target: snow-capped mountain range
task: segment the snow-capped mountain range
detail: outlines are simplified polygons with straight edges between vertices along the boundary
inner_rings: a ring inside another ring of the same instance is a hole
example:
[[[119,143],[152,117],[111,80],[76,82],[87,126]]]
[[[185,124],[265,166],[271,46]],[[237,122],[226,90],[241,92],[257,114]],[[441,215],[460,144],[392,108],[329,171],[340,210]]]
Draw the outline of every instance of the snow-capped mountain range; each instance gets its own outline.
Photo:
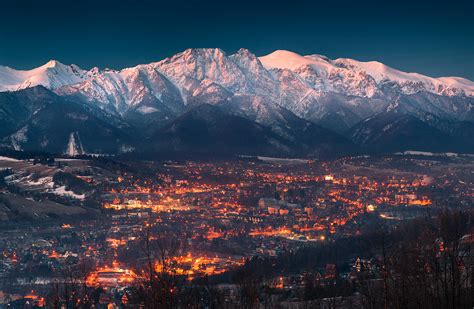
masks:
[[[410,115],[449,134],[450,127],[446,122],[474,122],[474,82],[460,77],[446,77],[434,78],[415,73],[402,72],[376,61],[365,62],[342,58],[333,60],[321,55],[302,56],[289,51],[279,50],[259,58],[246,49],[241,49],[234,54],[226,55],[221,49],[189,49],[163,60],[120,70],[100,69],[83,70],[74,65],[65,65],[53,60],[42,66],[28,71],[22,71],[0,66],[0,91],[15,91],[40,85],[71,101],[80,102],[99,109],[136,127],[148,132],[164,127],[197,105],[208,104],[218,107],[233,115],[245,118],[267,127],[284,138],[294,139],[295,120],[299,128],[314,124],[350,137],[350,129],[358,124],[358,141],[362,132],[371,133],[361,127],[360,123],[383,113]]]
[[[402,93],[411,94],[421,91],[427,91],[441,95],[474,95],[474,82],[460,77],[446,77],[434,78],[416,73],[408,73],[397,70],[376,61],[363,62],[346,58],[341,58],[333,60],[321,55],[311,55],[303,56],[290,51],[278,50],[268,55],[258,58],[245,49],[241,49],[235,54],[228,56],[220,49],[189,49],[183,52],[159,62],[128,68],[118,71],[106,69],[101,71],[96,67],[89,71],[83,70],[75,65],[65,65],[55,60],[51,60],[42,66],[29,70],[17,70],[0,65],[0,91],[14,91],[39,85],[54,89],[83,82],[95,78],[97,82],[109,78],[121,83],[130,78],[139,71],[149,70],[149,74],[156,70],[172,80],[181,81],[178,86],[185,87],[183,78],[188,77],[200,80],[208,79],[232,90],[247,91],[251,88],[242,88],[243,77],[249,73],[251,78],[259,75],[278,76],[278,70],[288,70],[296,73],[306,81],[316,78],[313,82],[309,82],[315,90],[330,91],[359,96],[372,97],[377,94],[377,85],[390,82],[397,83]],[[336,76],[345,82],[342,85],[336,81]],[[271,77],[268,82],[276,81]],[[274,73],[269,74],[265,70]],[[269,94],[265,90],[263,94]]]

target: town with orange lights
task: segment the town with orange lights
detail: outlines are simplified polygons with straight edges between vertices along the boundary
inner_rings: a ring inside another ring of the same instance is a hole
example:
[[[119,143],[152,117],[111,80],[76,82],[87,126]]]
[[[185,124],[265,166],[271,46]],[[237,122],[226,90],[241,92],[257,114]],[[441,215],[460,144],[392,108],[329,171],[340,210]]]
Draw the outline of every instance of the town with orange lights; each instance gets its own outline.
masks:
[[[470,211],[474,202],[473,162],[471,157],[433,157],[401,155],[352,157],[328,161],[250,157],[239,157],[232,160],[118,161],[102,158],[64,159],[57,158],[43,162],[2,158],[0,164],[4,179],[0,206],[8,208],[14,199],[39,200],[48,198],[56,203],[82,212],[53,216],[45,212],[29,214],[27,221],[16,217],[22,210],[2,214],[10,219],[1,221],[0,299],[16,308],[57,307],[72,304],[78,308],[88,308],[93,305],[100,308],[138,308],[147,302],[156,301],[156,307],[184,307],[195,303],[203,308],[224,306],[232,309],[250,301],[266,304],[313,299],[308,303],[320,306],[335,301],[344,305],[363,301],[355,292],[366,288],[365,283],[378,284],[384,280],[383,244],[380,237],[387,237],[391,251],[407,241],[399,237],[417,232],[410,230],[433,221],[433,227],[443,211]],[[52,198],[45,174],[59,167],[68,173],[62,177],[69,193]],[[435,253],[439,258],[444,244],[440,237],[435,237]],[[472,244],[473,234],[462,234],[466,245]],[[155,288],[159,296],[148,298]],[[466,228],[472,227],[473,221],[466,223]],[[312,293],[325,297],[314,298]]]

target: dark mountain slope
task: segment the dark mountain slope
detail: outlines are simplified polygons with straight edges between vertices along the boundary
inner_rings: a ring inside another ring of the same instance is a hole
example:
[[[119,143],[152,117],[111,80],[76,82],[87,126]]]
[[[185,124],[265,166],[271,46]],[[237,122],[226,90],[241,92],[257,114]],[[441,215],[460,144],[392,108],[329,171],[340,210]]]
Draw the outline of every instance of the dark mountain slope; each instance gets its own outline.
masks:
[[[187,112],[165,127],[156,131],[148,139],[144,148],[160,152],[179,152],[219,154],[226,155],[253,154],[265,154],[270,155],[287,154],[291,154],[297,146],[275,134],[268,128],[241,117],[227,114],[219,107],[207,104],[203,104],[196,107]]]
[[[3,138],[3,143],[11,146],[16,149],[65,153],[71,133],[75,133],[75,138],[79,139],[85,152],[90,153],[116,153],[130,148],[134,141],[125,131],[128,127],[124,122],[90,106],[65,100],[46,89],[40,86],[13,93],[6,93],[7,97],[3,99],[6,104],[2,104],[0,118],[2,130],[6,133]],[[14,112],[17,117],[11,120],[9,112],[16,103],[18,112]]]
[[[354,142],[362,146],[371,151],[380,152],[389,152],[407,150],[442,151],[458,151],[462,145],[458,145],[450,136],[431,126],[413,116],[401,113],[393,112],[386,112],[378,114],[359,123],[350,130],[349,134]]]

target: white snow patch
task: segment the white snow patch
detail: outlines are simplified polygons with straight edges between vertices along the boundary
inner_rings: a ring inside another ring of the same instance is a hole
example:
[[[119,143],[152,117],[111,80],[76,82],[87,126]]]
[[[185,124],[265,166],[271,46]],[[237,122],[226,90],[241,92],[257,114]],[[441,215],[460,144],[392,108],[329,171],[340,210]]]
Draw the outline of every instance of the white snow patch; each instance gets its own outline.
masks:
[[[51,193],[53,193],[57,195],[69,197],[76,199],[83,200],[85,199],[85,194],[80,194],[82,195],[77,194],[72,191],[66,190],[66,187],[64,186],[60,186],[51,191]]]
[[[12,158],[8,157],[0,156],[0,161],[16,162],[21,162],[21,160],[19,160]]]
[[[28,125],[26,125],[23,127],[15,133],[10,137],[11,141],[12,144],[15,150],[18,151],[22,150],[22,144],[28,141],[28,139],[26,135],[28,131]]]
[[[454,157],[458,157],[459,155],[460,154],[450,152],[442,153],[438,153],[419,151],[409,150],[407,151],[394,153],[397,155],[411,155],[430,156],[437,156]]]
[[[28,185],[35,186],[42,186],[48,188],[53,188],[54,186],[53,178],[50,176],[39,178],[35,180],[31,180],[31,175],[25,179],[21,179],[20,182],[21,182]]]
[[[159,110],[153,107],[147,106],[142,106],[137,109],[137,111],[138,111],[143,114],[147,114],[156,112]]]
[[[308,163],[311,161],[306,159],[290,158],[284,158],[272,157],[260,156],[255,157],[259,160],[270,163],[285,164],[303,164]],[[240,157],[245,158],[255,158],[254,156],[242,155],[240,155]]]

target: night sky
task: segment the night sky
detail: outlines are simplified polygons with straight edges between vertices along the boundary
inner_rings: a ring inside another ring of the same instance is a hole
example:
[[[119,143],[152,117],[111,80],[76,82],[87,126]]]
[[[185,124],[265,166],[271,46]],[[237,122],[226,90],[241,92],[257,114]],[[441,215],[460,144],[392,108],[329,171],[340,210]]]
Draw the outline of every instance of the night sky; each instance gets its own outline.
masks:
[[[461,76],[474,80],[474,0],[452,1],[384,1],[328,0],[323,2],[317,1],[287,0],[284,4],[273,1],[244,0],[240,1],[197,0],[181,1],[96,0],[92,1],[0,0],[0,64],[23,69],[35,67],[53,59],[66,63],[74,63],[86,69],[96,66],[116,69],[159,60],[188,48],[201,47],[218,47],[231,54],[243,46],[260,56],[278,49],[286,49],[302,54],[322,54],[331,58],[346,57],[362,60],[377,60],[399,69],[423,73],[432,76]]]

